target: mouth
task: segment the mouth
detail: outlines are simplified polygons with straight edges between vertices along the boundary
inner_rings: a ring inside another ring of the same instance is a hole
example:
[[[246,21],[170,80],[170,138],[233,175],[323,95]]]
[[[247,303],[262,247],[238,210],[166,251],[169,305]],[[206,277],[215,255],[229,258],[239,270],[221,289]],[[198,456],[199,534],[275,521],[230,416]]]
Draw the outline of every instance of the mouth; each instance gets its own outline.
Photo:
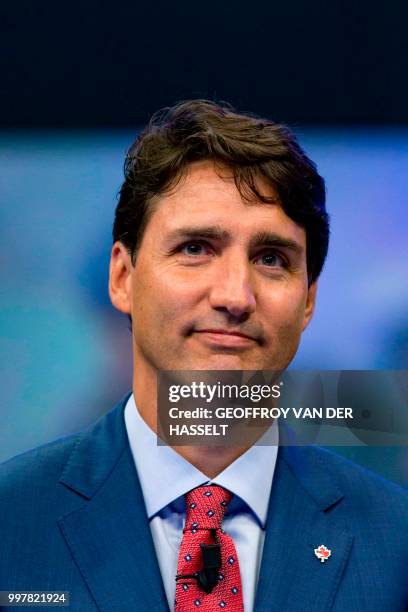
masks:
[[[256,338],[239,331],[219,329],[201,329],[195,331],[203,341],[210,345],[228,348],[246,348],[257,342]]]

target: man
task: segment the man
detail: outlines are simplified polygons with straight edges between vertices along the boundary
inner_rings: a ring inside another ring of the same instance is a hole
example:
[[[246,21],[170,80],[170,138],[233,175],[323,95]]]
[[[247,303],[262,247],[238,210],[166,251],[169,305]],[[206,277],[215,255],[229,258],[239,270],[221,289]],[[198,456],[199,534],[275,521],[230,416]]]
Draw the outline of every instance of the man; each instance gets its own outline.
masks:
[[[301,334],[313,315],[318,279],[327,252],[328,230],[323,181],[288,129],[207,101],[188,101],[157,114],[129,151],[114,224],[109,286],[113,306],[131,317],[134,360],[133,391],[115,409],[87,431],[30,452],[3,465],[0,474],[0,590],[69,591],[72,610],[217,610],[274,611],[335,610],[400,611],[408,609],[408,589],[404,575],[408,566],[408,496],[403,490],[328,452],[313,447],[277,447],[277,423],[268,430],[275,444],[264,446],[157,446],[157,412],[156,381],[158,370],[284,370],[295,356]]]

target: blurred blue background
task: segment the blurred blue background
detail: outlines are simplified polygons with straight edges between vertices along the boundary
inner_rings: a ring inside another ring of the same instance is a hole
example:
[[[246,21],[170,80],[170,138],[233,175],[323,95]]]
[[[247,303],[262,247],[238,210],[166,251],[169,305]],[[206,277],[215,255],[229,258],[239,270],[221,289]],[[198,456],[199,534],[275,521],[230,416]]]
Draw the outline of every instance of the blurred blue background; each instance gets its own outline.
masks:
[[[108,299],[107,284],[113,214],[121,181],[124,154],[136,135],[136,130],[2,132],[0,140],[1,194],[1,401],[0,460],[85,426],[112,407],[131,386],[131,338],[126,317],[115,312]],[[305,334],[293,367],[308,369],[408,369],[407,203],[408,183],[408,128],[335,128],[327,127],[296,129],[300,141],[327,181],[329,210],[332,222],[331,249],[322,275],[314,320]],[[408,450],[404,448],[352,448],[336,450],[407,487],[408,483]]]

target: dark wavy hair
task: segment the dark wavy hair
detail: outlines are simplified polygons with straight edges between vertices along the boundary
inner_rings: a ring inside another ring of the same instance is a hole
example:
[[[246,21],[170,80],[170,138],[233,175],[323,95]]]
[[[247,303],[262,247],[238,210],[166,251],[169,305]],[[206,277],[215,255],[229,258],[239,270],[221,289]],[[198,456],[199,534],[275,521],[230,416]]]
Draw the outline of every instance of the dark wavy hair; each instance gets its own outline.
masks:
[[[298,143],[295,136],[286,126],[246,113],[237,112],[227,104],[203,100],[189,100],[157,112],[129,149],[124,167],[125,179],[121,188],[113,226],[113,242],[122,241],[134,261],[146,227],[158,197],[175,186],[192,162],[210,160],[228,167],[232,170],[237,188],[246,201],[256,200],[271,204],[277,200],[260,193],[260,180],[277,190],[282,208],[290,218],[306,230],[307,265],[309,284],[316,280],[321,271],[327,254],[329,235],[329,221],[325,206],[325,187],[323,178],[318,174],[315,164],[308,158]]]

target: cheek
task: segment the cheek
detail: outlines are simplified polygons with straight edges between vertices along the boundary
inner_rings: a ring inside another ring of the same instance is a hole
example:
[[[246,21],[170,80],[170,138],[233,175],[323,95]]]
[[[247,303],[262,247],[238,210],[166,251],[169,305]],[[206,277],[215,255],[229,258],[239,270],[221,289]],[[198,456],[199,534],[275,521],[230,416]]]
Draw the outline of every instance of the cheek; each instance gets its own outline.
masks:
[[[268,322],[268,327],[274,332],[287,337],[295,335],[297,336],[301,331],[304,319],[306,300],[306,291],[300,286],[297,291],[287,288],[282,288],[270,294],[265,306],[267,313],[266,318]]]
[[[199,298],[194,282],[181,282],[173,277],[174,275],[169,274],[164,270],[158,270],[155,274],[149,274],[139,275],[140,281],[135,281],[133,289],[133,302],[135,315],[145,322],[149,321],[151,327],[166,328],[169,332],[173,322],[182,322],[183,319],[191,317],[193,309]]]

